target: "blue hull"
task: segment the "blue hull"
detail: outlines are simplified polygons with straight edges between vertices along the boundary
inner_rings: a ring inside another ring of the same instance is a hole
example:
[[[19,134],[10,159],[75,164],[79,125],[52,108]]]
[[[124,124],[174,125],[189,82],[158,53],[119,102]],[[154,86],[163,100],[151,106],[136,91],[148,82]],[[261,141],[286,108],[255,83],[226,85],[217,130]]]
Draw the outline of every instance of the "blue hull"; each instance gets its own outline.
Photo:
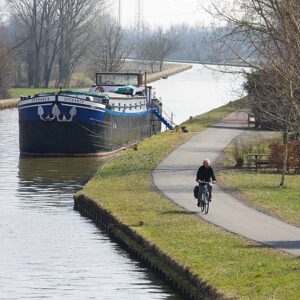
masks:
[[[19,127],[20,151],[21,155],[53,156],[60,155],[96,155],[105,152],[110,152],[138,141],[161,131],[161,125],[153,113],[153,109],[148,109],[137,112],[129,112],[115,111],[111,109],[107,109],[105,105],[101,103],[77,99],[68,102],[53,96],[43,98],[39,97],[19,102]]]

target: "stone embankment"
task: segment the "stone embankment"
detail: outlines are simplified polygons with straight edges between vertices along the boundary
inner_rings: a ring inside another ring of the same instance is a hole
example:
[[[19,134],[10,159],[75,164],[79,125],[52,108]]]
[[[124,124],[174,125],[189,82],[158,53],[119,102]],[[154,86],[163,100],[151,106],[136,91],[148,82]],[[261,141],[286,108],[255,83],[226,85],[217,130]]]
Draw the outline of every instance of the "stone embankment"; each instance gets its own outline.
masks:
[[[185,299],[193,299],[197,300],[204,299],[224,299],[224,296],[206,282],[201,280],[196,276],[191,273],[188,269],[180,265],[173,259],[162,252],[153,244],[148,241],[136,232],[130,227],[120,222],[112,213],[108,211],[95,201],[82,194],[74,196],[74,209],[80,212],[84,216],[89,218],[98,226],[105,230],[109,234],[111,238],[115,240],[137,259],[143,262],[154,271],[160,274],[167,281],[180,291]],[[143,224],[139,224],[139,226],[143,226]]]

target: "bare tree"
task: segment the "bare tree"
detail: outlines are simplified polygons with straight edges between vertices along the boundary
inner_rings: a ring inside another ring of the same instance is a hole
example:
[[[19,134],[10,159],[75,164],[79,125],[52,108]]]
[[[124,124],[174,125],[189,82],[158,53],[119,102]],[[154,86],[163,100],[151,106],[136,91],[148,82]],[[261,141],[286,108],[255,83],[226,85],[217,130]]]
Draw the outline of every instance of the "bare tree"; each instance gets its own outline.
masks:
[[[172,27],[166,30],[161,27],[159,27],[152,31],[149,30],[141,39],[141,43],[137,46],[140,48],[139,57],[141,57],[148,62],[151,67],[153,73],[153,70],[155,63],[159,63],[159,70],[162,71],[164,61],[167,56],[177,51],[180,47],[180,37],[178,33]]]
[[[286,146],[282,176],[280,186],[284,184],[286,168],[287,154],[287,145],[289,133],[299,130],[300,108],[300,93],[299,89],[300,83],[300,42],[300,6],[298,0],[280,1],[282,0],[237,0],[230,6],[226,2],[227,8],[219,1],[214,0],[212,4],[212,13],[219,19],[227,22],[231,29],[226,35],[220,37],[232,51],[238,59],[248,66],[256,69],[259,75],[259,86],[257,85],[258,81],[254,81],[254,91],[250,96],[250,105],[257,113],[257,117],[262,119],[270,124],[276,124],[283,134],[283,141]],[[242,45],[250,50],[247,57],[242,56],[235,45]]]
[[[22,64],[25,64],[27,71],[28,85],[37,87],[41,86],[48,87],[56,55],[57,55],[59,38],[58,31],[58,5],[57,0],[21,0],[17,2],[9,0],[11,11],[11,25],[14,29],[15,40],[22,40],[26,41],[18,51],[17,59],[19,57],[19,62],[16,67],[20,70],[22,69]]]
[[[227,34],[231,31],[231,28],[227,26],[216,26],[206,27],[202,25],[196,25],[194,29],[195,33],[193,39],[190,41],[192,46],[195,57],[199,62],[204,63],[211,63],[229,65],[243,65],[243,62],[234,54],[239,53],[240,56],[245,58],[249,52],[248,49],[244,49],[243,45],[240,43],[232,43],[231,40],[226,38]]]
[[[45,18],[44,25],[44,33],[45,35],[43,51],[43,64],[42,68],[43,72],[43,87],[48,88],[54,66],[56,55],[58,53],[59,45],[59,24],[58,17],[56,16],[58,8],[58,4],[56,0],[48,0],[44,8],[45,9],[44,18]]]
[[[72,74],[79,61],[85,53],[93,35],[93,22],[106,0],[20,0],[16,1],[12,0],[8,0],[12,18],[13,19],[17,30],[16,38],[28,39],[27,45],[23,45],[22,55],[21,55],[27,66],[28,80],[29,86],[33,86],[37,87],[42,86],[48,87],[50,80],[52,71],[55,63],[58,63],[58,74],[57,85],[68,86]]]
[[[94,69],[111,72],[115,71],[119,71],[123,66],[125,61],[131,53],[133,48],[130,42],[126,37],[124,31],[121,27],[118,22],[108,15],[104,16],[106,17],[101,17],[98,23],[98,28],[97,32],[94,37],[93,46],[90,51],[91,57],[91,61],[94,66],[93,70]]]
[[[59,33],[60,37],[59,54],[59,73],[58,84],[64,86],[68,86],[73,72],[80,59],[87,52],[88,46],[94,38],[94,32],[93,28],[94,22],[101,6],[105,2],[102,0],[76,0],[78,1],[70,0],[57,0],[59,4]]]
[[[39,88],[41,79],[40,75],[41,67],[40,65],[41,61],[41,54],[45,35],[44,32],[44,21],[45,7],[48,0],[22,0],[16,1],[8,0],[12,12],[15,18],[16,25],[20,34],[24,37],[28,36],[29,38],[28,44],[29,50],[27,53],[29,78],[29,84]]]
[[[141,35],[140,33],[139,41],[140,41],[136,46],[136,50],[137,56],[144,64],[149,66],[151,70],[151,74],[155,72],[155,67],[158,63],[158,57],[157,50],[154,46],[155,42],[154,36],[150,29],[145,27]]]
[[[168,30],[163,30],[163,28],[159,26],[157,30],[154,34],[154,41],[153,39],[154,44],[153,46],[158,50],[154,51],[157,53],[157,57],[159,62],[159,68],[161,72],[162,70],[164,61],[166,57],[172,53],[177,51],[179,49],[180,45],[180,38],[179,36],[172,28]]]
[[[9,97],[9,93],[8,90],[10,86],[11,76],[11,59],[9,51],[5,45],[3,41],[3,39],[0,34],[0,99],[7,98]]]

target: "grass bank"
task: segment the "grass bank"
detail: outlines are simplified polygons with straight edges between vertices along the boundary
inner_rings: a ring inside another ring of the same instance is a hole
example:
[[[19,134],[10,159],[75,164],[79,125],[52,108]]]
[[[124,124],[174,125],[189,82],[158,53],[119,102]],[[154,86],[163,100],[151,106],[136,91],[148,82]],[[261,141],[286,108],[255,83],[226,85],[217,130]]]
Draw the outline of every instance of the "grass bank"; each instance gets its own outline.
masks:
[[[55,92],[59,90],[60,89],[54,88],[11,88],[9,91],[9,92],[13,99],[14,98],[18,98],[21,96],[28,96],[28,95],[32,96],[39,93]],[[87,89],[74,88],[74,90],[86,90],[87,92]]]
[[[165,64],[164,69],[164,70],[160,72],[156,72],[152,74],[147,74],[147,82],[149,83],[160,79],[164,76],[169,76],[182,72],[191,68],[192,68],[192,65],[182,64]],[[13,88],[9,89],[9,91],[11,98],[18,98],[21,96],[25,96],[32,95],[44,92],[53,92],[58,90],[58,88]],[[87,90],[89,85],[89,84],[94,83],[90,81],[92,80],[88,80],[86,84],[87,88],[73,87],[68,88],[82,91],[83,90]],[[83,74],[79,73],[79,76],[76,72],[76,76],[81,78]],[[134,72],[134,70],[131,71]]]
[[[233,101],[219,108],[212,110],[208,113],[202,114],[194,117],[190,117],[190,119],[184,122],[181,126],[185,126],[190,130],[188,131],[196,132],[200,132],[204,130],[208,127],[214,124],[230,113],[235,111],[243,107],[243,100],[239,100],[237,101]]]
[[[53,92],[58,90],[59,89],[49,88],[12,88],[9,90],[10,96],[11,94],[11,99],[0,99],[0,109],[16,108],[17,107],[20,96],[26,96],[30,95],[31,96],[40,93]],[[88,90],[86,89],[76,89],[79,90]]]
[[[140,143],[138,151],[129,149],[103,166],[82,190],[77,193],[77,197],[83,194],[96,201],[105,209],[115,216],[119,221],[151,244],[155,245],[161,252],[192,273],[195,277],[207,282],[227,297],[235,297],[243,299],[300,299],[300,260],[270,248],[261,246],[208,224],[192,214],[186,212],[156,192],[152,183],[151,172],[160,161],[177,146],[187,140],[193,134],[178,132],[165,132]],[[238,103],[234,102],[209,113],[202,115],[187,122],[188,127],[195,132],[204,129],[209,125],[213,124],[229,113],[237,109]]]
[[[286,175],[286,182],[285,187],[279,187],[279,184],[281,176],[280,174],[261,172],[252,172],[232,170],[218,172],[218,177],[224,187],[230,192],[239,193],[240,197],[256,208],[295,225],[300,226],[300,175]]]
[[[286,175],[284,188],[279,186],[281,179],[281,173],[276,173],[276,169],[267,169],[259,168],[257,172],[252,169],[247,167],[247,158],[246,154],[257,153],[270,153],[268,145],[275,140],[281,140],[281,136],[279,132],[274,132],[258,130],[253,129],[234,139],[231,144],[226,147],[218,160],[218,166],[221,171],[218,172],[219,183],[230,193],[236,193],[237,197],[244,200],[247,204],[255,207],[255,208],[294,225],[300,226],[300,175],[291,173]],[[237,156],[244,158],[244,164],[243,168],[239,169],[234,168]]]

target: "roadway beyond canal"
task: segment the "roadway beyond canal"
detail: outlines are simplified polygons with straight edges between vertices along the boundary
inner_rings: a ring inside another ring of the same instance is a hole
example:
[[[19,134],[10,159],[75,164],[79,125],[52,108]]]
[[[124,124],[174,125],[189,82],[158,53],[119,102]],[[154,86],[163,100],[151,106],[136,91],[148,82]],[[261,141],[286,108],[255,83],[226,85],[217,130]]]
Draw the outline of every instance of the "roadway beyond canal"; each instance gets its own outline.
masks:
[[[186,143],[179,147],[163,160],[153,172],[153,179],[155,184],[164,195],[180,206],[190,211],[195,212],[202,218],[208,222],[212,223],[229,231],[266,245],[277,248],[296,256],[300,256],[300,228],[286,223],[257,211],[245,205],[230,195],[226,193],[216,185],[214,186],[213,197],[208,215],[204,215],[200,213],[192,194],[192,190],[196,183],[195,181],[197,169],[201,165],[204,158],[210,158],[212,163],[219,155],[222,149],[231,142],[233,138],[243,133],[247,126],[245,113],[232,113],[220,123],[196,135]]]

